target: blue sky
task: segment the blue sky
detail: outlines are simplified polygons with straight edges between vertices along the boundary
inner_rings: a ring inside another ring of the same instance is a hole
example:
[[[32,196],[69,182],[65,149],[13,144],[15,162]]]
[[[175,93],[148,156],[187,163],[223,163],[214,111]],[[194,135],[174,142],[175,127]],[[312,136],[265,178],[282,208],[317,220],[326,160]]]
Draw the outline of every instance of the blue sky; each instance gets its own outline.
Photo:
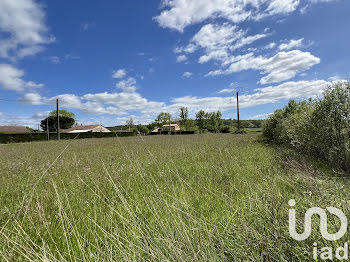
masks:
[[[330,82],[347,78],[350,61],[349,47],[350,1],[340,0],[187,0],[119,1],[105,0],[102,4],[95,1],[85,1],[0,0],[0,125],[26,125],[34,127],[55,107],[55,99],[59,99],[62,108],[74,112],[79,122],[85,124],[100,123],[108,126],[122,124],[132,116],[135,122],[146,123],[153,121],[158,113],[164,111],[177,117],[180,106],[188,106],[191,116],[201,109],[209,111],[221,110],[225,118],[235,118],[234,91],[239,88],[241,95],[242,116],[246,119],[264,118],[276,109],[284,106],[289,99],[302,99],[308,97],[321,96],[323,90]]]

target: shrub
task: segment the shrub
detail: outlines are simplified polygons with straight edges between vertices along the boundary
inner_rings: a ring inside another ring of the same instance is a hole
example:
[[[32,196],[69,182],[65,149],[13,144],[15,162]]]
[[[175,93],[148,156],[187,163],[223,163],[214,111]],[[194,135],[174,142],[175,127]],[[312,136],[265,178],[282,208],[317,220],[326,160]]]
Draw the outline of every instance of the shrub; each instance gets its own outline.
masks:
[[[327,88],[324,92],[323,98],[316,100],[303,101],[299,103],[291,100],[285,108],[275,111],[264,123],[263,136],[274,143],[288,145],[313,155],[327,160],[331,163],[344,169],[350,172],[350,83],[338,82]]]
[[[225,126],[220,129],[220,133],[230,133],[230,127],[229,126]]]

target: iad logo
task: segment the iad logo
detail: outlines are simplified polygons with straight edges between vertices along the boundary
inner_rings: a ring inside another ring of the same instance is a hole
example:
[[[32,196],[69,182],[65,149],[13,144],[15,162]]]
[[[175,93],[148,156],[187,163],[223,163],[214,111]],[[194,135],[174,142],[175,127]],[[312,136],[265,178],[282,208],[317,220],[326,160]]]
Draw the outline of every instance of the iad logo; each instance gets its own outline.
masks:
[[[341,226],[338,232],[333,234],[328,233],[327,228],[327,215],[324,209],[317,207],[313,207],[308,209],[305,215],[304,226],[304,231],[301,235],[296,232],[296,214],[294,209],[289,209],[289,232],[292,237],[296,240],[301,241],[306,240],[310,236],[312,228],[312,215],[320,215],[320,230],[322,235],[326,240],[330,241],[334,241],[338,240],[346,234],[348,223],[347,218],[343,212],[337,208],[333,207],[327,207],[327,209],[331,214],[335,215],[339,218],[341,222]],[[296,203],[294,199],[293,199],[288,202],[291,207],[295,207]]]
[[[343,212],[337,208],[333,207],[327,207],[328,212],[338,217],[341,223],[339,231],[336,233],[328,233],[327,226],[328,223],[326,211],[324,209],[317,207],[313,207],[308,209],[305,215],[304,220],[304,232],[300,234],[296,232],[296,213],[294,209],[289,209],[289,232],[292,237],[293,238],[298,241],[303,241],[310,237],[312,229],[312,216],[317,214],[320,218],[320,230],[322,235],[326,240],[330,241],[334,241],[338,240],[344,236],[347,230],[348,222],[347,218]],[[348,259],[348,243],[345,243],[343,247],[336,248],[335,257],[340,260]],[[333,252],[332,248],[328,247],[324,247],[320,250],[322,252],[320,256],[321,260],[333,259]],[[314,243],[313,252],[313,257],[316,261],[318,258],[318,252],[317,243]],[[294,207],[296,205],[296,201],[292,198],[288,203],[290,207]]]

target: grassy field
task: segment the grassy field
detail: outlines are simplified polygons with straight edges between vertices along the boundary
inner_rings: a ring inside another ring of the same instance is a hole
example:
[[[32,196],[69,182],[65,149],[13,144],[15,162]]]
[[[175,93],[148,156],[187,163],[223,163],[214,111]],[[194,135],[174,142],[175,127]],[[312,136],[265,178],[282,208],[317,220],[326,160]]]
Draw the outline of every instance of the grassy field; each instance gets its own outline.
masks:
[[[306,261],[311,260],[313,243],[335,247],[350,239],[348,233],[340,242],[327,243],[318,232],[316,223],[311,237],[307,241],[297,242],[290,237],[288,231],[288,199],[296,199],[298,218],[301,227],[305,210],[313,206],[335,206],[350,215],[349,182],[320,162],[311,161],[290,152],[269,146],[259,141],[259,135],[208,134],[185,136],[164,136],[92,139],[71,141],[38,142],[22,144],[0,145],[0,261]]]

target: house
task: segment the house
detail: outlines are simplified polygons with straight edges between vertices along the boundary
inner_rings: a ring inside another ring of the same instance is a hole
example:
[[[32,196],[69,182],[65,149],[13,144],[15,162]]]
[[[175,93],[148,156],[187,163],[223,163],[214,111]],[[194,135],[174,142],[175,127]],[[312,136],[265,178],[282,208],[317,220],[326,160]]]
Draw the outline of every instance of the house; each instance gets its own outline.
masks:
[[[169,127],[170,125],[170,129],[173,133],[175,131],[179,131],[181,130],[179,125],[177,124],[166,124],[165,126],[164,124],[162,128],[157,128],[152,131],[152,133],[161,133],[163,131],[169,131]]]
[[[0,126],[0,133],[7,133],[11,134],[18,133],[31,133],[31,129],[25,126]]]
[[[179,131],[181,130],[179,125],[177,124],[165,124],[167,125],[163,125],[162,129],[165,130],[163,129],[169,130],[169,126],[170,126],[170,130],[173,131]]]
[[[89,132],[98,133],[96,132],[105,133],[110,133],[111,131],[101,125],[80,125],[82,126],[77,126],[64,130],[65,133],[84,133]]]

